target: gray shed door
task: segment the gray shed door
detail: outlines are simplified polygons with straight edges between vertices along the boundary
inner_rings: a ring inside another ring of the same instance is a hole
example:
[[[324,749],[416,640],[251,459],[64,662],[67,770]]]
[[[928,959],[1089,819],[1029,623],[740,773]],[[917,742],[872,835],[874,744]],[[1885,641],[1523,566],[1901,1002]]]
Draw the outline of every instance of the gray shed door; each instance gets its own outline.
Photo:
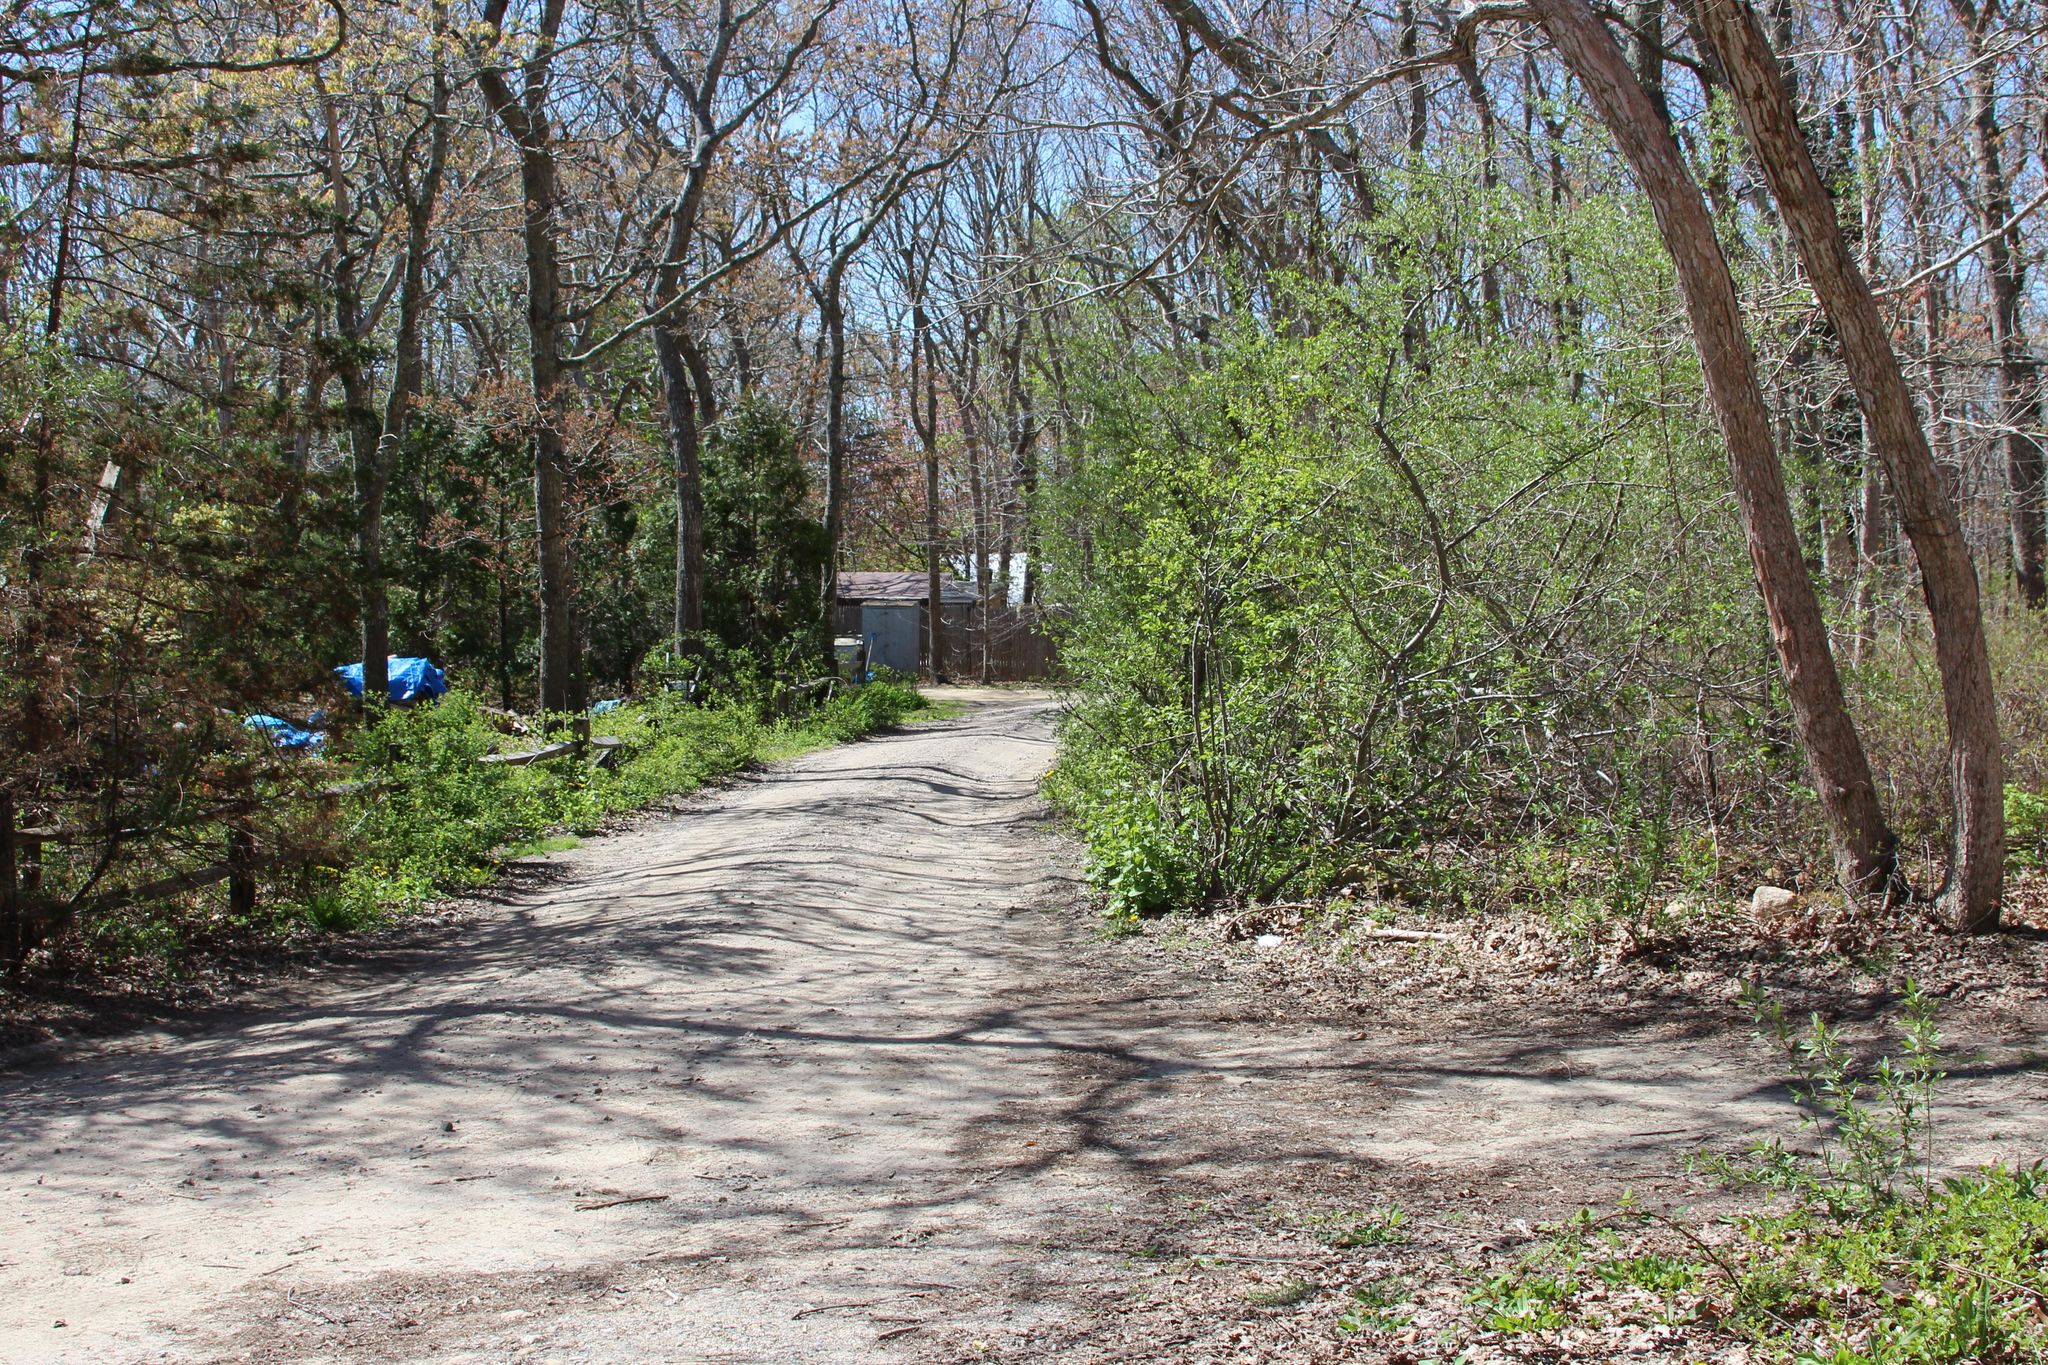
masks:
[[[862,612],[863,632],[870,642],[870,668],[891,668],[907,674],[916,674],[919,664],[919,639],[920,609],[917,604],[870,604],[864,606]]]

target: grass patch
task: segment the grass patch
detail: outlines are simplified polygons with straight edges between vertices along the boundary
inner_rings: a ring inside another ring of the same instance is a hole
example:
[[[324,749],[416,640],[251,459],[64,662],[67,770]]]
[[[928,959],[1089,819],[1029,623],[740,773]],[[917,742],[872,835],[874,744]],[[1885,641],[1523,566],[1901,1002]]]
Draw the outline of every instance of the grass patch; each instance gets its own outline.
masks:
[[[522,858],[540,856],[551,853],[571,850],[581,846],[581,838],[568,834],[556,834],[519,842],[501,850],[498,855],[499,861],[510,861]]]
[[[1571,1327],[1619,1333],[1657,1325],[1748,1347],[1752,1359],[1800,1365],[1961,1365],[1965,1362],[2048,1362],[2048,1175],[2039,1167],[1992,1167],[1937,1180],[1927,1139],[1939,1058],[1932,1004],[1909,987],[1898,1049],[1867,1072],[1853,1072],[1843,1040],[1818,1018],[1795,1030],[1770,1001],[1754,1001],[1763,1034],[1783,1046],[1815,1151],[1795,1154],[1776,1141],[1758,1144],[1742,1155],[1704,1157],[1698,1166],[1738,1185],[1770,1191],[1775,1204],[1709,1225],[1626,1207],[1602,1218],[1585,1212],[1514,1268],[1492,1276],[1467,1297],[1482,1330],[1536,1334]]]
[[[1414,1321],[1416,1311],[1409,1288],[1399,1279],[1389,1279],[1355,1287],[1351,1292],[1352,1303],[1337,1319],[1335,1326],[1338,1333],[1344,1335],[1373,1332],[1395,1332],[1407,1327]]]
[[[1251,1284],[1244,1287],[1241,1294],[1247,1303],[1260,1307],[1290,1307],[1308,1298],[1314,1291],[1312,1285],[1302,1279],[1288,1278],[1274,1283]]]
[[[1603,1218],[1585,1217],[1510,1270],[1493,1275],[1467,1297],[1481,1330],[1518,1334],[1587,1327],[1620,1333],[1661,1325],[1750,1347],[1753,1359],[1797,1365],[1962,1365],[1966,1362],[2048,1362],[2048,1180],[2038,1168],[1987,1168],[1840,1219],[1817,1205],[1746,1214],[1705,1229],[1626,1211]]]

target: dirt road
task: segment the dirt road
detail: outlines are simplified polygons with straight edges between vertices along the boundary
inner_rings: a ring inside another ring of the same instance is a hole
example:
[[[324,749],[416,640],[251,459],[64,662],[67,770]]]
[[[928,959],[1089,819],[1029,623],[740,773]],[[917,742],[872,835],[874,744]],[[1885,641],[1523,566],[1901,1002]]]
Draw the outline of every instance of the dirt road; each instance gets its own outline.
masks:
[[[1133,1331],[1116,1317],[1163,1251],[1209,1248],[1312,1205],[1373,1205],[1424,1188],[1512,1212],[1518,1188],[1539,1206],[1668,1178],[1679,1149],[1782,1124],[1782,1106],[1745,1041],[1652,1018],[1532,1036],[1516,1021],[1475,1022],[1455,1036],[1274,1019],[1221,974],[1145,946],[1094,944],[1074,915],[1076,860],[1034,795],[1051,750],[1051,701],[988,693],[965,716],[814,754],[645,825],[557,855],[449,941],[308,990],[301,1001],[178,1036],[146,1036],[0,1079],[0,1361],[315,1361],[857,1362],[902,1359],[1250,1359],[1225,1343],[1208,1355]],[[2037,1076],[2021,1070],[1971,1100],[1988,1135],[2039,1104]]]

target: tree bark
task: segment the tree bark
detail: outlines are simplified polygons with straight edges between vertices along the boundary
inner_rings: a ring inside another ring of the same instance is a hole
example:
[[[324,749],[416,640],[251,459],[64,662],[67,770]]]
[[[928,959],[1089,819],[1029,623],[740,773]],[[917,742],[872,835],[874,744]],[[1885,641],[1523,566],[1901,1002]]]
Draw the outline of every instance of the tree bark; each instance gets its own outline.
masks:
[[[1948,877],[1937,897],[1952,924],[1963,933],[1995,930],[1999,922],[2005,853],[2003,757],[1976,572],[1960,524],[1879,309],[1841,231],[1836,206],[1815,164],[1774,56],[1745,0],[1718,0],[1701,6],[1700,23],[1720,61],[1746,134],[1817,294],[1841,337],[1845,362],[1864,409],[1921,571],[1923,593],[1931,618],[1950,746],[1950,785],[1954,826]]]
[[[1891,895],[1897,887],[1896,840],[1883,818],[1863,747],[1848,712],[1818,598],[1800,553],[1765,398],[1759,384],[1735,284],[1700,189],[1691,177],[1670,129],[1634,74],[1614,37],[1583,0],[1533,0],[1538,19],[1615,139],[1649,200],[1664,243],[1673,258],[1712,405],[1723,432],[1732,483],[1794,718],[1827,825],[1838,877],[1853,895]]]
[[[382,561],[382,521],[385,496],[424,380],[424,332],[429,290],[425,278],[426,261],[431,248],[431,227],[446,164],[450,140],[448,115],[449,91],[444,73],[434,76],[428,160],[417,187],[407,193],[407,221],[399,290],[399,308],[392,377],[379,420],[366,483],[361,452],[357,459],[363,604],[362,637],[365,700],[377,705],[388,699],[389,601]]]
[[[703,500],[701,468],[701,434],[694,380],[686,358],[681,319],[672,318],[653,329],[652,339],[660,375],[673,478],[672,489],[676,521],[672,632],[678,648],[687,637],[703,630],[704,575]]]
[[[323,92],[322,105],[333,232],[332,286],[335,327],[342,345],[336,375],[343,389],[343,421],[349,437],[356,518],[355,539],[359,642],[363,674],[360,705],[369,710],[382,705],[388,697],[388,605],[381,558],[382,508],[386,477],[380,463],[383,457],[382,428],[374,408],[366,354],[371,326],[363,306],[358,252],[353,237],[354,198],[343,160],[341,114],[335,99]]]
[[[1663,0],[1629,0],[1626,11],[1629,32],[1628,55],[1630,65],[1657,112],[1667,125],[1671,122],[1665,89]]]
[[[1855,114],[1859,238],[1858,245],[1866,270],[1876,261],[1883,227],[1883,212],[1878,165],[1870,159],[1878,144],[1876,109],[1881,98],[1875,36],[1863,11],[1843,11],[1857,17],[1846,21],[1855,71],[1851,92]],[[1875,607],[1886,535],[1882,474],[1867,419],[1859,404],[1856,417],[1860,466],[1856,526],[1856,563],[1852,610],[1852,660],[1859,663],[1875,642]]]

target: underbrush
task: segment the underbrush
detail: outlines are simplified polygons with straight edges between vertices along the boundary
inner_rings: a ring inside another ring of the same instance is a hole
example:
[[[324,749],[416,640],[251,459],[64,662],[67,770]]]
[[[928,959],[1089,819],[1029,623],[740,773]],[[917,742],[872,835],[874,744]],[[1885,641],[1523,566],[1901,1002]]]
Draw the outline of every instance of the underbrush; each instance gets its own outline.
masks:
[[[614,817],[695,789],[751,765],[858,738],[922,712],[927,704],[912,687],[876,682],[817,703],[779,699],[773,721],[739,700],[697,708],[676,691],[622,704],[590,719],[591,735],[622,741],[608,766],[575,752],[523,765],[479,762],[485,755],[536,749],[541,739],[502,733],[474,697],[456,690],[434,705],[394,711],[337,743],[335,755],[288,761],[260,793],[250,822],[264,871],[253,917],[231,914],[221,887],[96,914],[37,950],[26,965],[26,979],[118,982],[122,992],[159,993],[211,970],[209,964],[257,946],[291,941],[308,933],[361,930],[488,881],[511,859],[573,844]],[[164,857],[217,859],[221,830],[200,828]]]
[[[1584,946],[1657,942],[1690,912],[1725,913],[1763,883],[1820,898],[1836,876],[1737,519],[1710,513],[1728,499],[1720,447],[1671,400],[1688,379],[1683,356],[1608,353],[1599,383],[1585,390],[1512,343],[1463,348],[1418,371],[1403,361],[1404,298],[1362,282],[1354,290],[1289,293],[1286,306],[1314,324],[1280,334],[1243,321],[1193,358],[1079,351],[1070,359],[1087,458],[1048,492],[1054,528],[1044,552],[1073,698],[1047,791],[1080,830],[1112,933],[1160,912],[1355,897],[1419,912],[1536,911]],[[1949,753],[1931,634],[1907,573],[1886,567],[1866,617],[1839,583],[1828,598],[1846,695],[1910,880],[1925,891],[1941,884],[1949,830]],[[1995,587],[1985,616],[2007,759],[2013,867],[2048,865],[2048,625]]]
[[[1589,960],[1674,945],[1707,922],[1737,919],[1760,884],[1798,892],[1807,937],[1834,935],[1852,956],[1871,925],[1837,893],[1818,812],[1796,752],[1772,735],[1787,725],[1775,710],[1744,718],[1698,714],[1693,725],[1609,736],[1599,770],[1615,775],[1605,802],[1543,784],[1535,771],[1462,771],[1446,783],[1389,838],[1326,837],[1337,823],[1285,747],[1222,755],[1200,753],[1197,726],[1170,701],[1140,707],[1128,682],[1091,689],[1085,676],[1046,790],[1081,834],[1110,932],[1129,932],[1143,916],[1275,903],[1372,904],[1402,916],[1534,916],[1548,923],[1569,952]],[[1911,881],[1925,889],[1940,884],[1948,840],[1946,738],[1929,642],[1911,630],[1878,640],[1846,678]],[[2026,875],[2048,870],[2048,628],[2033,617],[1999,612],[1990,621],[2008,776],[2005,800],[2013,906],[2036,898]],[[1402,760],[1384,760],[1342,787],[1344,801],[1367,802],[1381,783],[1397,794],[1416,780]]]
[[[1811,1365],[1937,1365],[2048,1360],[2048,1179],[2039,1167],[1992,1167],[1945,1177],[1936,1176],[1930,1126],[1939,1062],[1932,1005],[1909,987],[1897,1053],[1859,1073],[1840,1037],[1817,1017],[1803,1031],[1791,1028],[1773,1003],[1752,1000],[1765,1033],[1786,1051],[1809,1145],[1798,1151],[1772,1140],[1738,1154],[1704,1154],[1696,1164],[1736,1188],[1768,1192],[1769,1206],[1712,1223],[1625,1206],[1605,1217],[1584,1211],[1512,1268],[1487,1277],[1467,1297],[1479,1330],[1513,1336],[1592,1331],[1618,1343],[1660,1333],[1689,1360],[1712,1341],[1748,1351],[1746,1358]]]

